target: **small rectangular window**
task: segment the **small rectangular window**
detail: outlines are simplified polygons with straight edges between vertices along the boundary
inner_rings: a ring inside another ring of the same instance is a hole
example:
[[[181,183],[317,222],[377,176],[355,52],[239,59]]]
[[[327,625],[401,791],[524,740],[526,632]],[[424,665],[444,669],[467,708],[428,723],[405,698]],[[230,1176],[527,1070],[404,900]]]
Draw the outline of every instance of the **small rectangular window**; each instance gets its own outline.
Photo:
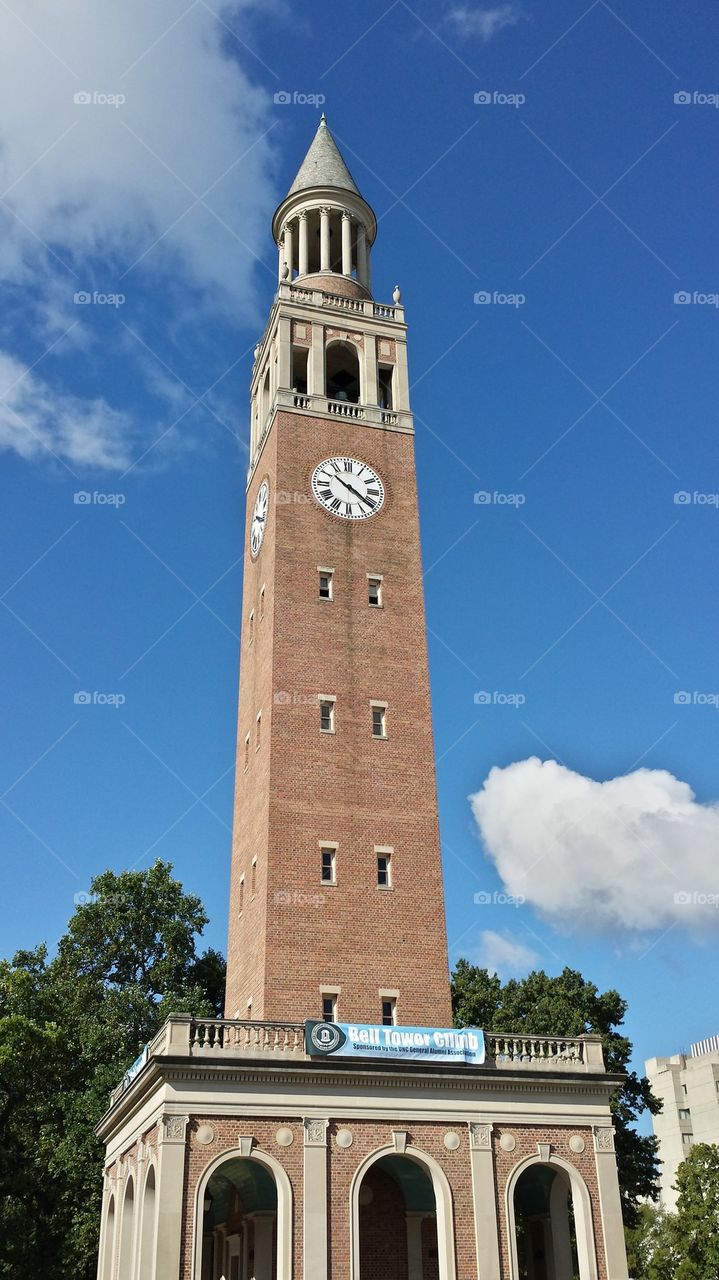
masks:
[[[254,639],[254,629],[255,613],[254,609],[250,612],[249,619],[249,643],[251,644]]]
[[[691,1116],[690,1109],[686,1108],[680,1108],[678,1111],[679,1121],[686,1122],[690,1121]]]
[[[382,578],[379,576],[368,576],[368,602],[370,606],[377,607],[382,607]]]
[[[378,384],[379,402],[380,408],[387,410],[393,410],[393,376],[394,366],[379,365],[378,370]]]
[[[257,860],[253,859],[251,866],[251,893],[253,897],[256,892],[256,876]]]
[[[372,736],[379,738],[386,738],[386,705],[382,704],[371,704],[372,722]]]
[[[383,888],[391,888],[391,852],[383,852],[377,854],[377,886]]]
[[[382,1025],[387,1026],[395,1025],[396,1003],[395,998],[381,999],[381,1017]]]
[[[333,699],[325,698],[321,698],[319,702],[320,712],[320,732],[333,733],[335,729],[335,704]]]
[[[329,570],[319,570],[319,598],[325,600],[333,600],[333,573]]]
[[[244,900],[245,878],[243,874],[240,879],[239,892],[239,913],[241,914],[243,910],[244,906]]]
[[[252,996],[247,1001],[247,1019],[252,1021]]]
[[[693,1141],[693,1134],[685,1132],[686,1133],[682,1133],[682,1142],[684,1146],[690,1146]]]
[[[265,607],[265,585],[263,585],[260,592],[259,603],[259,618],[261,621],[264,617]]]
[[[337,1011],[337,996],[329,994],[322,997],[322,1020],[326,1022],[335,1022]]]
[[[261,741],[261,711],[256,718],[256,729],[255,748],[257,752],[260,749]]]
[[[325,846],[321,848],[321,883],[332,884],[336,883],[336,853],[334,847]]]
[[[246,771],[249,767],[250,736],[248,733],[245,739],[244,766],[244,768]]]
[[[682,1089],[683,1094],[686,1095],[687,1093],[687,1087],[685,1083],[682,1083],[681,1087]]]

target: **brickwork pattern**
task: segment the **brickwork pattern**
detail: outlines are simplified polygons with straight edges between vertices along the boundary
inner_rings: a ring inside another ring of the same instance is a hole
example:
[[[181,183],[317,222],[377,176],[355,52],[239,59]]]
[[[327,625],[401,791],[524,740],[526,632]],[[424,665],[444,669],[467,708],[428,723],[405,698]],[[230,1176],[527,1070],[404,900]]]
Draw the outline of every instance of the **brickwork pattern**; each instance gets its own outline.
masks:
[[[400,990],[397,1017],[403,1024],[450,1025],[451,1019],[413,446],[412,436],[367,428],[359,424],[279,411],[248,493],[248,524],[259,485],[269,476],[271,514],[259,558],[245,562],[236,810],[228,953],[227,1016],[243,1016],[251,995],[253,1017],[287,1021],[320,1015],[320,986],[339,986],[338,1019],[379,1022],[379,988]],[[387,489],[384,510],[372,520],[343,521],[324,511],[311,497],[310,476],[319,461],[334,454],[355,456],[377,469]],[[375,845],[393,846],[393,888],[386,892],[377,888]],[[337,841],[337,885],[320,883],[320,841]],[[318,692],[336,696],[336,733],[319,733]],[[371,738],[370,699],[387,701],[387,739]],[[383,574],[383,608],[371,608],[367,600],[367,573]],[[333,602],[318,598],[319,566],[334,569]],[[262,710],[262,746],[254,750],[255,717]],[[252,858],[257,857],[255,901],[248,896]],[[245,909],[238,917],[239,877],[245,872]],[[251,734],[248,771],[244,771],[244,738]],[[259,592],[265,583],[265,617],[259,621]],[[255,607],[254,640],[249,645],[249,612]]]

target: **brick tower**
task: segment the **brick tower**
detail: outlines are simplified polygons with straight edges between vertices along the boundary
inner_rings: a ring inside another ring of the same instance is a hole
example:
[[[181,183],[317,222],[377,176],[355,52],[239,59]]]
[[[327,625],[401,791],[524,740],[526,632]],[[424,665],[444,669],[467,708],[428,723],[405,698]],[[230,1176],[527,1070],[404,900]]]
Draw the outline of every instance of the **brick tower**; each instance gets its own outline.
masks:
[[[275,214],[273,229],[279,249],[280,285],[256,356],[252,379],[237,768],[228,951],[227,1018],[395,1021],[408,1025],[451,1025],[414,458],[403,307],[374,303],[370,283],[370,251],[377,231],[374,214],[357,189],[323,118],[290,192]]]
[[[473,1057],[427,1056],[429,1036],[442,1051],[463,1035],[451,1027],[404,317],[397,289],[393,305],[373,301],[368,262],[377,227],[323,120],[294,184],[274,217],[280,279],[265,334],[257,346],[252,386],[237,774],[225,1019],[172,1013],[116,1088],[96,1131],[106,1146],[97,1280],[573,1280],[628,1280],[610,1102],[622,1078],[606,1072],[600,1038],[464,1032],[483,1048]]]

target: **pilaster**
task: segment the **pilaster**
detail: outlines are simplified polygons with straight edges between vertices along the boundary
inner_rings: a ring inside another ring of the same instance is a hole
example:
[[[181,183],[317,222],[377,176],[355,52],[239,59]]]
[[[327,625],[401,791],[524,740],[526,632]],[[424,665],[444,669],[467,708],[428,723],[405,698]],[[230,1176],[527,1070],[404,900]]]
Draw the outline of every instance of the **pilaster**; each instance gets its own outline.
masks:
[[[157,1183],[156,1182],[157,1225],[152,1276],[154,1280],[179,1280],[182,1227],[186,1135],[188,1115],[164,1115],[159,1122]]]
[[[303,1213],[304,1235],[304,1263],[303,1272],[304,1280],[327,1280],[328,1269],[327,1174],[327,1129],[328,1123],[327,1119],[307,1118],[303,1121],[304,1139],[304,1208]]]

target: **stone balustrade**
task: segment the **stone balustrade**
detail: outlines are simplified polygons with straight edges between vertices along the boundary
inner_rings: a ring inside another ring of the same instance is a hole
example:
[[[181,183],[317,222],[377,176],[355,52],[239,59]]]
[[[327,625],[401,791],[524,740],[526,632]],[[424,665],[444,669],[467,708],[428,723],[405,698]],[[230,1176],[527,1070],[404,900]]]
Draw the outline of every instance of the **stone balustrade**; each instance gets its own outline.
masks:
[[[304,1024],[247,1020],[196,1019],[187,1014],[171,1015],[147,1049],[147,1062],[165,1057],[246,1059],[310,1061],[304,1049]],[[484,1066],[476,1069],[485,1072],[530,1071],[600,1074],[605,1070],[601,1038],[593,1035],[573,1037],[533,1036],[485,1033],[486,1057]],[[111,1096],[113,1102],[129,1087],[134,1077],[128,1074]],[[374,1066],[378,1069],[389,1068],[394,1064],[390,1060]],[[337,1059],[335,1065],[341,1066],[344,1060]]]
[[[321,307],[358,314],[385,321],[394,321],[404,324],[404,308],[402,304],[389,304],[379,303],[370,298],[364,299],[333,293],[322,289],[283,282],[279,286],[279,297],[283,300],[311,306]]]

